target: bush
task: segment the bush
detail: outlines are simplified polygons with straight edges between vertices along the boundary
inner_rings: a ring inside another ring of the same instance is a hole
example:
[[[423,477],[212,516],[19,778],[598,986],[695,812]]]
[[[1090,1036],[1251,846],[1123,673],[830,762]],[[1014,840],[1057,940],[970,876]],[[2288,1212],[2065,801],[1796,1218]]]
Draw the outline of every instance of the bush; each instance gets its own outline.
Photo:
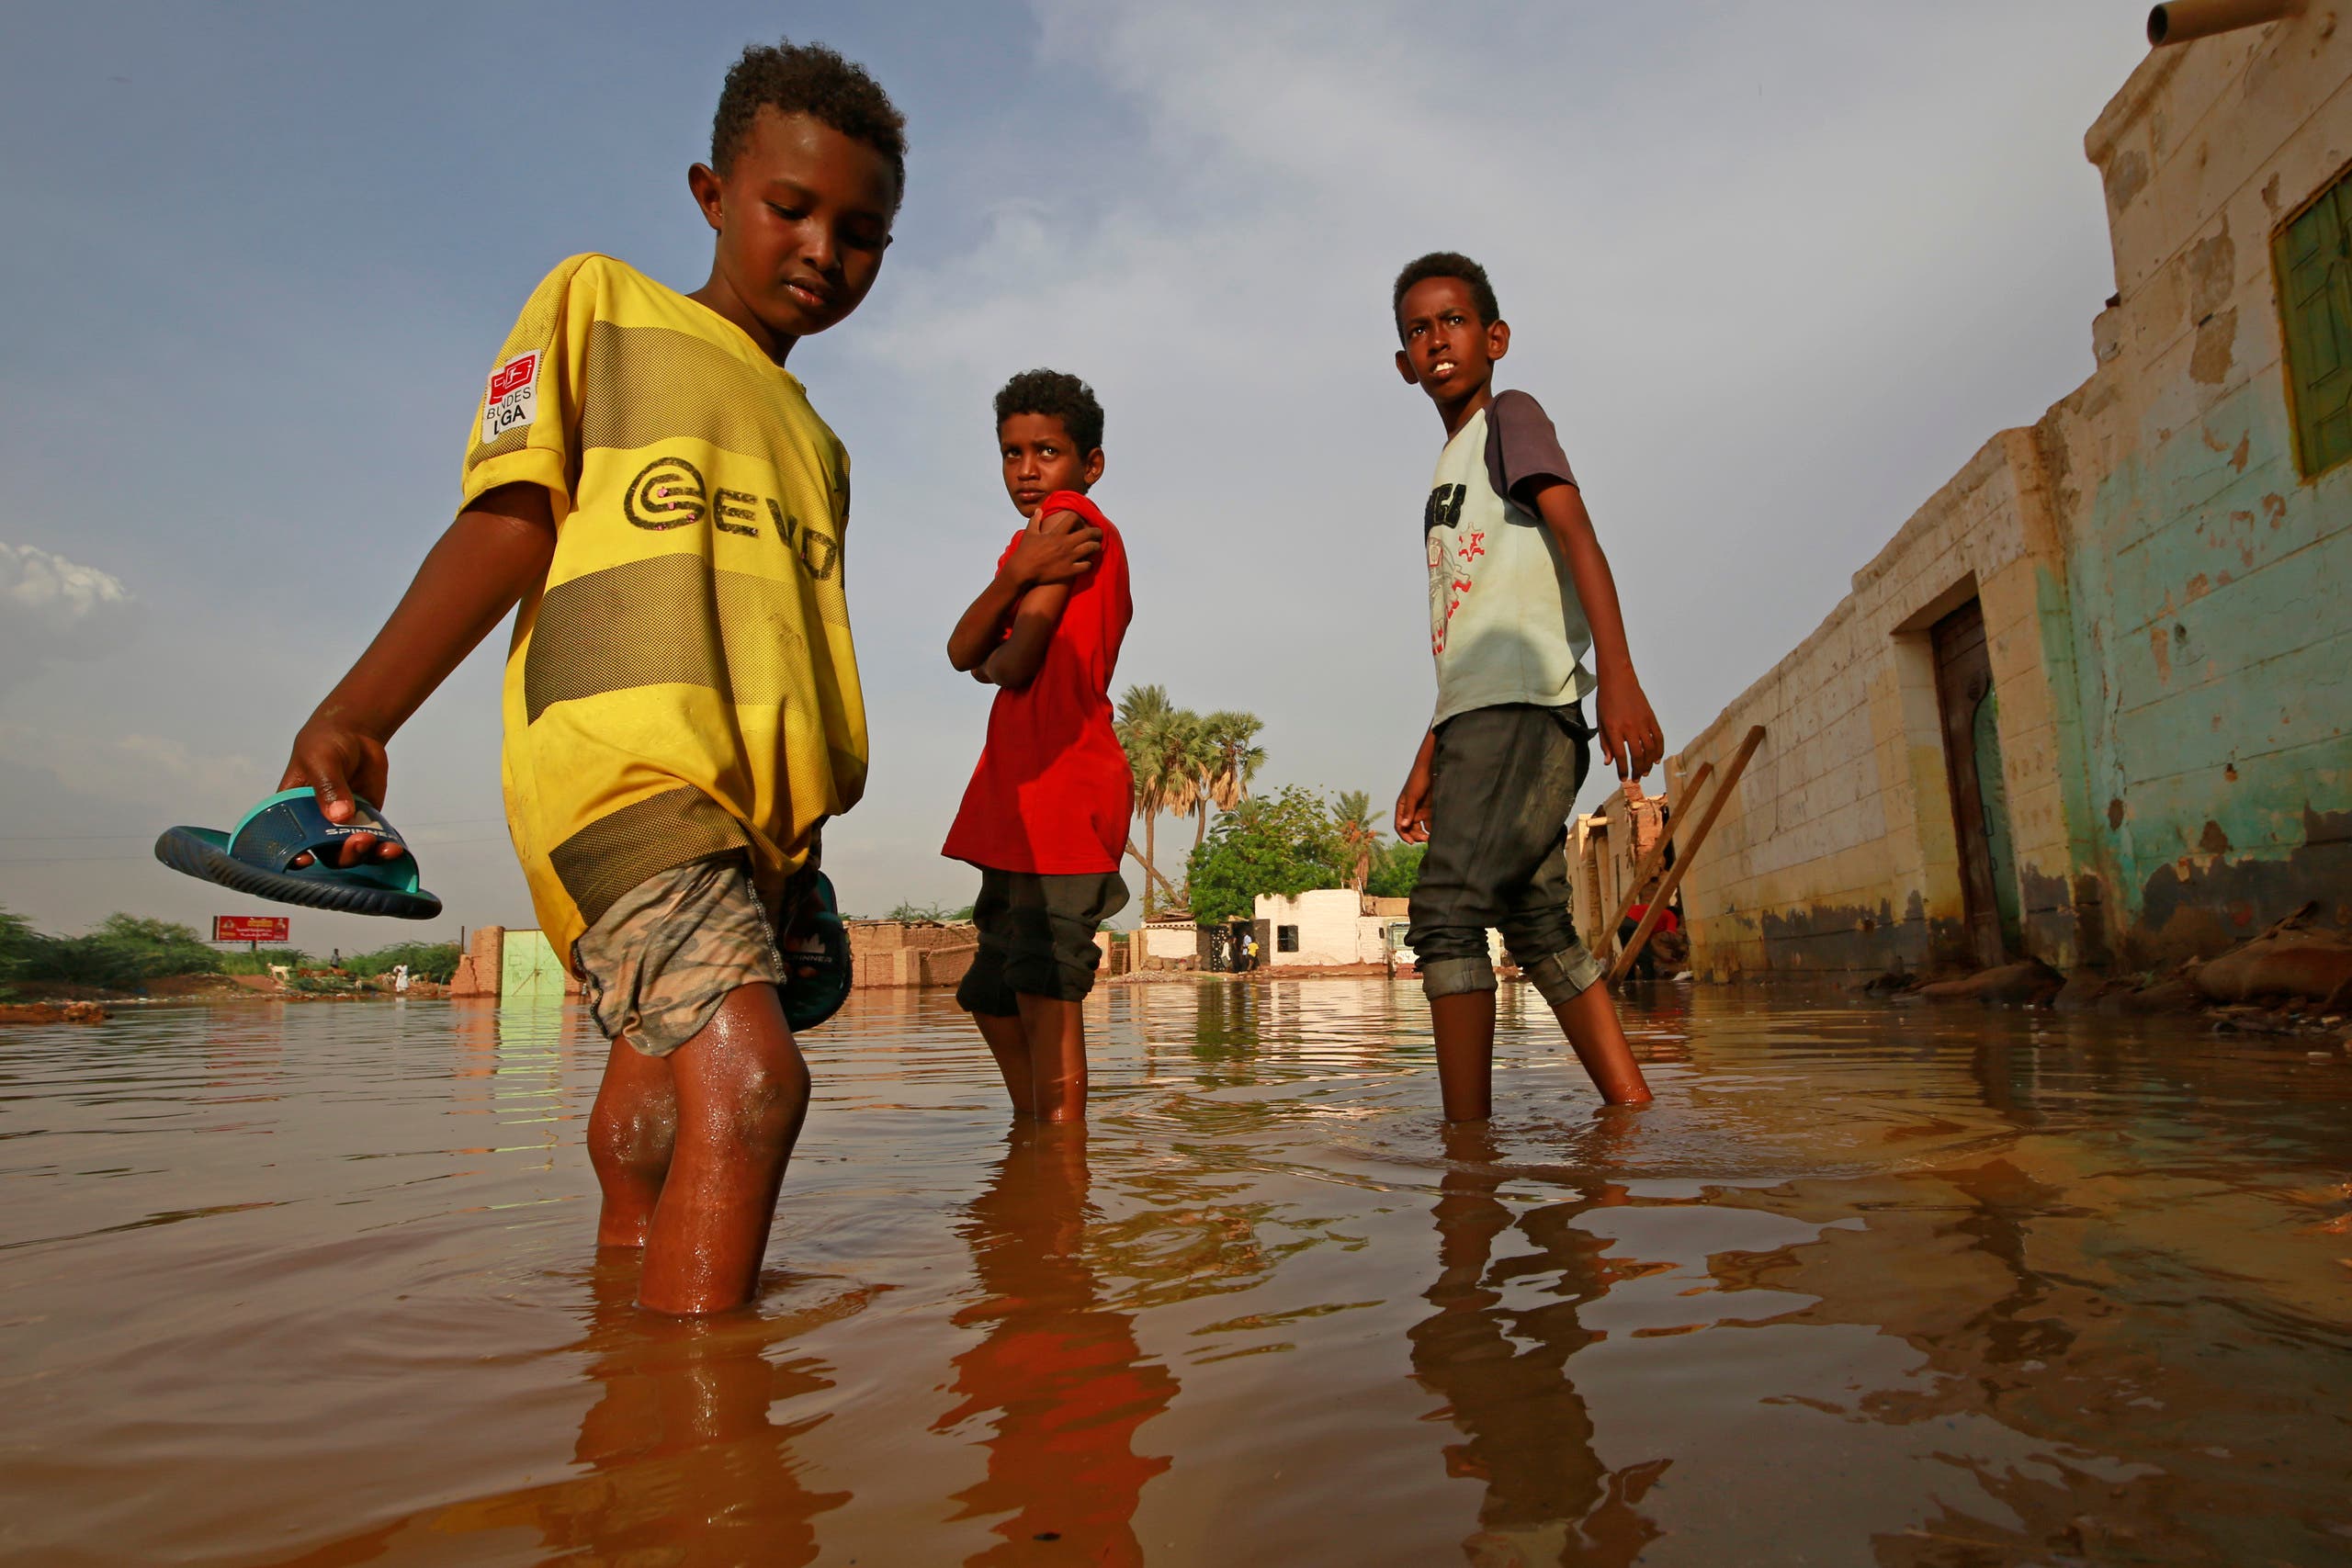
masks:
[[[115,913],[90,933],[75,938],[34,937],[34,950],[18,978],[63,982],[117,989],[139,989],[150,980],[171,976],[221,973],[221,955],[207,945],[192,928],[175,923]]]
[[[0,908],[0,985],[25,976],[45,941],[32,927],[27,919]]]
[[[274,964],[294,968],[316,965],[317,959],[304,951],[290,947],[265,947],[255,951],[232,951],[220,953],[220,972],[229,975],[266,975]]]
[[[391,944],[369,953],[345,959],[343,966],[352,976],[365,979],[390,973],[397,965],[406,964],[412,978],[447,984],[453,976],[463,951],[456,942],[412,942]]]
[[[952,908],[944,904],[919,905],[910,901],[903,901],[891,910],[887,919],[892,921],[906,923],[930,922],[945,923],[969,922],[974,917],[974,905],[967,904],[960,908]]]

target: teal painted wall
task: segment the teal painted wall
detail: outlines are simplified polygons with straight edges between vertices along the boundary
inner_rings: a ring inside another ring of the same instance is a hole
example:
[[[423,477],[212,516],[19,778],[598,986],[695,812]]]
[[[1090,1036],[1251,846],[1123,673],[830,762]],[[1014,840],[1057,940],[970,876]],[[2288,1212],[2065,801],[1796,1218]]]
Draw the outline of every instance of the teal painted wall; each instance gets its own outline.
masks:
[[[2312,898],[2335,923],[2352,921],[2352,464],[2309,482],[2297,474],[2282,386],[2276,362],[2221,393],[2184,430],[2141,429],[2136,451],[2101,479],[2064,527],[2082,795],[2092,817],[2088,866],[2101,873],[2111,933],[2124,962],[2153,962],[2225,947]]]

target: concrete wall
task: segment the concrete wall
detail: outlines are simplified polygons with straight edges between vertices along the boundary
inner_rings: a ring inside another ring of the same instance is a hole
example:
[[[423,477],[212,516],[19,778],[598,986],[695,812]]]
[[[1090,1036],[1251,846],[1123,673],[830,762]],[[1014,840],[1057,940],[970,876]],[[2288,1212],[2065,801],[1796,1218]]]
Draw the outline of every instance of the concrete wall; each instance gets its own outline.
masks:
[[[1145,924],[1141,929],[1144,956],[1148,960],[1176,962],[1197,957],[1197,922],[1187,921],[1157,921]]]
[[[2148,964],[2223,946],[2311,898],[2352,924],[2352,465],[2305,481],[2295,468],[2270,256],[2271,233],[2352,162],[2352,36],[2324,6],[2303,17],[2151,54],[2092,128],[2085,146],[2105,178],[2120,299],[2093,324],[2095,374],[2033,427],[1998,434],[1897,532],[1815,632],[1732,704],[1668,768],[1676,784],[1704,757],[1722,766],[1750,723],[1769,734],[1683,886],[1700,974],[1853,974],[1962,961],[1963,908],[1928,627],[1973,594],[1984,612],[2025,951],[2060,966]]]
[[[854,921],[849,923],[854,986],[858,987],[951,987],[961,980],[977,951],[977,931],[970,923]]]

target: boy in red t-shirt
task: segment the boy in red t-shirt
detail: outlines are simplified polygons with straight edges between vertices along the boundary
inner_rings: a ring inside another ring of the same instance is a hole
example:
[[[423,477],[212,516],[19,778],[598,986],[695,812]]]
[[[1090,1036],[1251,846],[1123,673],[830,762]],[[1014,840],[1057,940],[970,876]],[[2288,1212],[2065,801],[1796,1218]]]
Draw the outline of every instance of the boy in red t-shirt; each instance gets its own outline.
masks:
[[[1094,933],[1130,897],[1118,871],[1132,811],[1132,777],[1113,727],[1109,690],[1132,609],[1125,557],[1118,531],[1084,495],[1103,473],[1102,412],[1089,386],[1066,373],[1036,368],[1013,377],[994,399],[1003,483],[1027,524],[1001,554],[994,579],[962,615],[947,645],[951,665],[997,687],[985,745],[942,853],[978,866],[983,881],[975,909],[980,945],[956,998],[973,1016],[1004,1077],[1016,1116],[1057,1122],[1083,1120],[1087,1080],[1081,1011],[1100,957]]]

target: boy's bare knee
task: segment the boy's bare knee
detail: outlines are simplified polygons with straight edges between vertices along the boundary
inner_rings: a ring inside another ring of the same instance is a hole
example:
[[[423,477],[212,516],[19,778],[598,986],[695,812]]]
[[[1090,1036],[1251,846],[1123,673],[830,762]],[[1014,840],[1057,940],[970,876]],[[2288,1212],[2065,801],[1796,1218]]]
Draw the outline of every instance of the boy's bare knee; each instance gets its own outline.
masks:
[[[599,1103],[591,1114],[588,1141],[591,1162],[598,1169],[655,1174],[667,1168],[674,1147],[677,1126],[674,1101],[639,1104],[623,1110]]]
[[[762,1149],[776,1144],[789,1144],[806,1108],[811,1077],[797,1050],[786,1044],[782,1052],[761,1052],[755,1059],[743,1063],[727,1088],[726,1119],[734,1140],[746,1145]]]

